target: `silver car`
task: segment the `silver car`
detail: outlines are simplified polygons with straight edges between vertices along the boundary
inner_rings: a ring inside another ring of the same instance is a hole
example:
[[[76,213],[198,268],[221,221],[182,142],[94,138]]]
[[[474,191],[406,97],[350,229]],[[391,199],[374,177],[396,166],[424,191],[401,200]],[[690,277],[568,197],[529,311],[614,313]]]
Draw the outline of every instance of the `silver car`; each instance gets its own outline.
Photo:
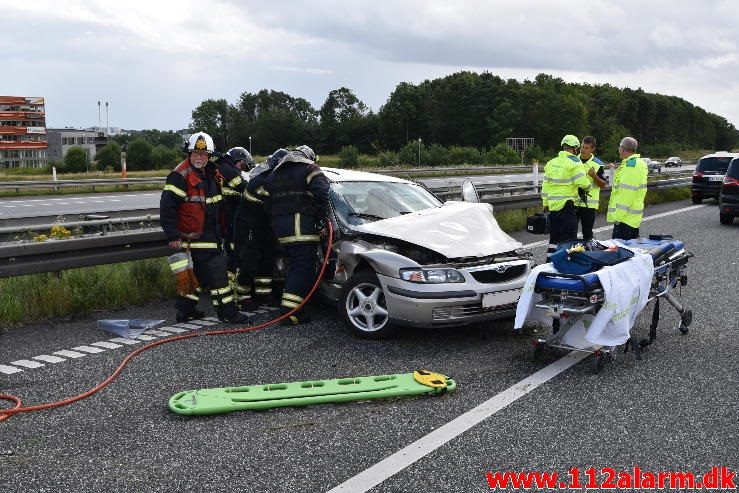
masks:
[[[412,181],[376,174],[328,168],[322,168],[331,183],[331,201],[335,238],[328,275],[320,290],[322,295],[337,304],[341,318],[351,332],[361,337],[378,338],[389,336],[401,326],[425,326],[462,325],[486,320],[513,316],[522,287],[531,267],[530,255],[520,250],[522,245],[501,230],[496,221],[491,204],[464,202],[442,202],[422,185]]]

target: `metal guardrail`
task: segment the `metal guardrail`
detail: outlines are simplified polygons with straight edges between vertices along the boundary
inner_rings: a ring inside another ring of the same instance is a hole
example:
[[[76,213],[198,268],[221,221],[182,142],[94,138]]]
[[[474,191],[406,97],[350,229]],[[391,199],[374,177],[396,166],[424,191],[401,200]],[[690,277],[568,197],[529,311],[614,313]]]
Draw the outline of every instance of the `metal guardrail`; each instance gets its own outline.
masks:
[[[52,189],[56,190],[60,188],[93,188],[107,186],[121,186],[125,188],[131,185],[163,185],[166,177],[147,177],[145,178],[116,178],[94,179],[64,180],[33,180],[0,182],[0,190],[15,190],[17,194],[22,189]],[[365,170],[370,172],[392,176],[409,177],[432,177],[436,175],[445,175],[462,176],[466,174],[480,174],[488,172],[492,174],[508,172],[524,172],[532,170],[532,165],[498,165],[494,166],[414,168],[408,169],[379,169]],[[539,172],[543,174],[543,164],[539,164]],[[689,162],[683,162],[683,165],[692,164]]]
[[[0,245],[0,278],[47,272],[98,265],[166,256],[174,252],[167,245],[163,231],[154,230],[110,234],[101,236],[34,243]],[[538,206],[542,203],[538,192],[513,194],[514,190],[528,192],[534,189],[533,184],[522,187],[496,188],[497,192],[509,192],[510,195],[492,195],[493,190],[478,189],[482,201],[493,204],[497,210],[519,209]],[[689,185],[692,178],[680,178],[648,182],[649,190],[660,190]],[[449,199],[459,197],[459,191],[455,195],[450,191],[438,192],[441,198]],[[611,193],[608,186],[600,192],[606,197]]]

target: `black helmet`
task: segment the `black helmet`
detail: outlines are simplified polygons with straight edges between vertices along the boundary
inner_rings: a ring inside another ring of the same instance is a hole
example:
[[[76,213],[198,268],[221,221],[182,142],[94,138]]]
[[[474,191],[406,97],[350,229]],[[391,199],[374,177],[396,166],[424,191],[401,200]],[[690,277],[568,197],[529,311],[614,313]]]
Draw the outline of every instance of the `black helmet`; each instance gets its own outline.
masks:
[[[277,150],[267,158],[267,163],[270,168],[274,168],[284,156],[288,154],[288,150],[281,148]]]
[[[234,147],[226,153],[233,159],[234,163],[238,163],[239,161],[243,161],[247,169],[251,169],[254,165],[254,160],[250,153],[246,149],[242,147]]]

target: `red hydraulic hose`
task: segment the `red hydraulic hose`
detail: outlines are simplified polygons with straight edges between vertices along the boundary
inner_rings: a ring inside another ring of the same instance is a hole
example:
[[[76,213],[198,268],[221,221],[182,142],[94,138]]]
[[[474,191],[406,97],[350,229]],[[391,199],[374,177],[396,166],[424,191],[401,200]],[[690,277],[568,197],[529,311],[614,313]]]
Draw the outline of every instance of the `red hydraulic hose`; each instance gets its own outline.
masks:
[[[169,337],[151,342],[139,348],[128,354],[108,377],[94,387],[82,393],[62,400],[30,406],[23,406],[21,399],[16,396],[7,394],[0,394],[0,400],[15,402],[15,407],[7,409],[0,409],[0,422],[5,420],[16,414],[55,408],[71,404],[90,396],[109,385],[122,371],[125,366],[136,356],[149,349],[167,343],[197,337],[202,334],[190,333]],[[260,330],[275,324],[289,317],[303,307],[311,298],[319,286],[324,274],[328,261],[333,240],[333,227],[329,220],[328,225],[328,243],[319,274],[312,288],[305,298],[297,307],[275,319],[254,326],[203,332],[204,335],[210,336],[243,333]]]

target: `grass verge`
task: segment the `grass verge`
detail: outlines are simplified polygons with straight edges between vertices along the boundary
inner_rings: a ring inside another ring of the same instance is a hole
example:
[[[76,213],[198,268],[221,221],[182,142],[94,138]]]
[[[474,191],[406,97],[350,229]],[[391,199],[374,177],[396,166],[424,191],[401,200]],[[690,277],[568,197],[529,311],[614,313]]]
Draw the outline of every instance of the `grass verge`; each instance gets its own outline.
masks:
[[[74,315],[85,315],[96,310],[122,308],[155,300],[170,298],[175,295],[174,278],[165,259],[160,258],[75,269],[53,273],[46,273],[0,279],[0,325],[6,327],[44,319]]]

